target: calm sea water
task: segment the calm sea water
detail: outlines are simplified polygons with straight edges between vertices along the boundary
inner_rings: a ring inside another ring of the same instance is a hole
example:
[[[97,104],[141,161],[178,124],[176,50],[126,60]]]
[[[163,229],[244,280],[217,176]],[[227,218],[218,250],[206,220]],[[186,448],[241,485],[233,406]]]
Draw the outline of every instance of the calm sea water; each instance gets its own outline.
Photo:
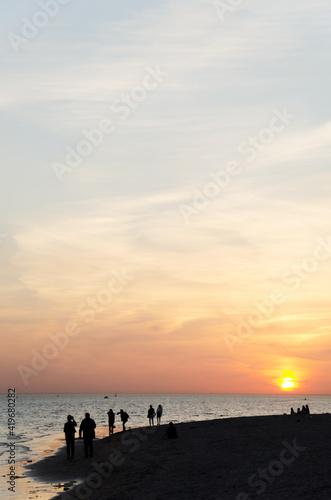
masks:
[[[163,412],[162,423],[175,422],[184,422],[246,416],[273,415],[289,413],[291,407],[296,408],[308,403],[312,413],[329,413],[331,409],[331,396],[303,396],[290,394],[273,396],[269,395],[139,395],[110,395],[105,399],[104,394],[82,395],[46,395],[18,395],[16,401],[16,436],[9,439],[7,424],[7,396],[0,396],[1,410],[0,426],[2,439],[0,445],[0,463],[2,467],[0,497],[16,499],[36,498],[41,499],[51,498],[54,494],[38,492],[38,497],[29,492],[29,498],[25,490],[20,492],[18,487],[16,493],[8,492],[5,476],[8,472],[8,441],[15,441],[16,462],[24,462],[37,459],[56,450],[58,446],[64,444],[63,428],[67,414],[72,414],[79,425],[84,416],[85,412],[89,412],[97,424],[96,437],[102,437],[107,434],[107,411],[111,408],[117,413],[122,407],[130,416],[127,427],[136,427],[148,425],[147,413],[150,403],[156,409],[159,403],[163,405]],[[114,423],[120,428],[119,415]]]

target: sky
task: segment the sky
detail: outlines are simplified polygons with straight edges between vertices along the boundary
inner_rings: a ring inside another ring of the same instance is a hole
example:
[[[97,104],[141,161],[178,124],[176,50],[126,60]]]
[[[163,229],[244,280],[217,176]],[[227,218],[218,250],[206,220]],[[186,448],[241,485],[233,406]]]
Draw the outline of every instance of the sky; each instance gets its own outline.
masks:
[[[330,142],[331,133],[330,76],[331,7],[328,0],[267,2],[262,0],[125,0],[118,2],[111,0],[19,0],[1,5],[1,162],[2,166],[0,236],[1,282],[1,393],[14,386],[21,393],[68,392],[135,393],[283,393],[280,382],[285,376],[294,380],[294,392],[306,394],[331,394],[331,319],[330,296],[331,261]]]

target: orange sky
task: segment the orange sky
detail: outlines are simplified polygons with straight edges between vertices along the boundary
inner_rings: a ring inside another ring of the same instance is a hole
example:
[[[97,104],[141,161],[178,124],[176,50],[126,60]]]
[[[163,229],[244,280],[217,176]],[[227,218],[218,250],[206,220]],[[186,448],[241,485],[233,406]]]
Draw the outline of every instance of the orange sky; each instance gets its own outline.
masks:
[[[20,282],[11,288],[17,299],[3,302],[3,328],[7,334],[2,344],[4,377],[2,391],[9,385],[15,385],[21,392],[174,392],[255,393],[280,393],[279,380],[285,371],[292,371],[297,381],[296,391],[303,393],[329,393],[329,320],[328,293],[331,258],[318,263],[318,268],[299,283],[298,277],[289,282],[288,269],[313,255],[319,240],[286,247],[285,240],[288,236],[283,230],[281,246],[275,227],[269,227],[267,244],[260,239],[259,245],[234,246],[232,251],[213,235],[206,236],[212,244],[195,246],[187,229],[185,241],[183,228],[167,230],[164,225],[163,244],[157,245],[155,238],[161,238],[157,224],[152,221],[150,229],[140,227],[135,215],[136,234],[147,232],[154,242],[149,251],[136,240],[126,241],[101,230],[110,222],[106,219],[86,221],[81,226],[78,220],[64,221],[49,228],[39,226],[16,237],[21,249],[9,260],[20,272]],[[257,232],[260,216],[249,226],[252,233]],[[56,259],[49,250],[53,244],[57,246]],[[200,227],[199,231],[208,235],[208,228]],[[85,239],[90,230],[94,238]],[[272,304],[270,297],[279,302]],[[70,227],[75,228],[70,236]]]

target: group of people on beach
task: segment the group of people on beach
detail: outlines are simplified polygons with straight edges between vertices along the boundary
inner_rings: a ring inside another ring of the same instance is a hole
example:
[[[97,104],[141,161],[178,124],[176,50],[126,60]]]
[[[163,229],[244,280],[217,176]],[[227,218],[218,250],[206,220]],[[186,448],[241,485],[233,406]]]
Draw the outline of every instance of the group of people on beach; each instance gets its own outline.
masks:
[[[115,414],[111,408],[107,413],[108,415],[108,419],[109,435],[114,433],[115,424],[114,426],[115,420]],[[125,431],[125,425],[129,418],[129,414],[122,409],[116,414],[121,416],[120,417],[122,423],[123,431]]]
[[[85,417],[80,424],[79,433],[79,438],[83,437],[85,458],[93,457],[93,440],[95,437],[95,430],[96,426],[95,421],[91,418],[89,413],[85,413]],[[67,460],[73,459],[75,452],[75,436],[77,423],[72,415],[67,415],[67,421],[64,425],[64,431],[67,448]],[[161,425],[161,419],[163,411],[162,405],[159,403],[156,412],[151,404],[148,410],[147,416],[150,426],[154,425],[154,418],[157,417],[157,425]],[[109,435],[114,434],[115,422],[115,412],[111,409],[107,412],[108,418]],[[169,427],[165,432],[164,438],[173,438],[178,437],[176,430],[172,422],[171,421]],[[129,418],[128,413],[122,409],[116,414],[119,415],[122,423],[123,433],[126,429],[125,426]]]
[[[150,426],[154,425],[154,418],[157,417],[157,425],[161,425],[161,419],[163,411],[162,405],[160,403],[157,408],[156,412],[151,404],[148,410],[147,417],[149,420],[149,424]],[[115,414],[111,408],[107,413],[108,415],[108,419],[109,435],[113,434],[115,426]],[[121,420],[123,428],[123,431],[125,431],[125,425],[128,420],[129,416],[126,412],[121,409],[116,415],[120,415]]]
[[[79,433],[79,438],[83,437],[84,443],[85,458],[93,457],[93,440],[95,437],[95,430],[96,426],[95,421],[91,418],[89,413],[85,413],[85,417],[80,424]],[[75,452],[75,436],[77,423],[72,415],[67,415],[67,421],[64,426],[64,431],[67,448],[67,460],[73,459]],[[113,434],[115,415],[111,408],[108,412],[109,434]],[[129,417],[130,416],[122,409],[116,414],[120,415],[123,427],[123,431],[125,431],[125,425]]]
[[[157,408],[156,413],[152,405],[151,404],[148,410],[147,417],[149,420],[149,424],[150,426],[154,425],[154,419],[156,415],[157,421],[157,425],[160,425],[161,423],[161,419],[163,411],[162,405],[160,403]]]
[[[310,415],[310,410],[308,404],[306,405],[302,405],[302,409],[300,411],[300,407],[299,409],[298,407],[296,413],[293,408],[292,406],[291,411],[291,415],[304,414]]]

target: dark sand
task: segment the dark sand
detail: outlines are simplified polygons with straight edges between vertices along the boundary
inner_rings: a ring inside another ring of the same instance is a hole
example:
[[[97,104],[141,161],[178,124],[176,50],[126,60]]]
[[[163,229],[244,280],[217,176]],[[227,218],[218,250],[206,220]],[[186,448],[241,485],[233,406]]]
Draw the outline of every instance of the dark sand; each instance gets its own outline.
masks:
[[[251,417],[176,424],[179,438],[172,440],[162,440],[166,426],[154,427],[151,434],[149,428],[130,430],[95,442],[95,458],[83,459],[82,442],[77,440],[76,458],[68,463],[64,447],[55,455],[34,464],[31,474],[48,484],[65,483],[75,480],[85,482],[55,497],[60,499],[113,500],[245,500],[251,499],[286,500],[308,500],[331,499],[331,457],[330,448],[331,415]],[[102,471],[96,469],[104,462]]]

